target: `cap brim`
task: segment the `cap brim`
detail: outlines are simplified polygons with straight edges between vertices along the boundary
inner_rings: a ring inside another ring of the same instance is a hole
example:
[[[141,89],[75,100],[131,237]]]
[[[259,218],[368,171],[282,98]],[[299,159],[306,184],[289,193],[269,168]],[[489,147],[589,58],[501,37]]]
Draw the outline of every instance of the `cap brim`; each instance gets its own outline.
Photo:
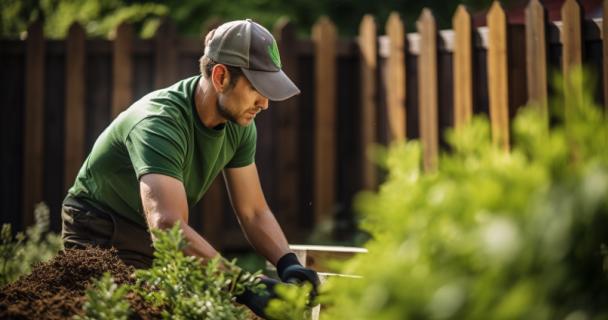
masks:
[[[246,77],[257,91],[264,96],[273,101],[282,101],[292,97],[300,93],[300,90],[282,70],[276,72],[260,71],[252,70],[244,68],[241,68]]]

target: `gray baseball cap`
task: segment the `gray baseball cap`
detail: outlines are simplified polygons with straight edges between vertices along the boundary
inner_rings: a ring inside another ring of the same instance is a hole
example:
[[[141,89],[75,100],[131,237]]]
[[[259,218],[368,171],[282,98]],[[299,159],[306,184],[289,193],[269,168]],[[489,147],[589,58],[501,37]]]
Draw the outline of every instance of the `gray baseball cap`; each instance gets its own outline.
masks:
[[[205,49],[205,55],[215,62],[231,66],[240,67],[244,74],[256,90],[270,100],[283,101],[301,92],[297,87],[281,69],[280,57],[276,41],[270,32],[262,26],[250,19],[227,22],[218,27],[213,34]]]

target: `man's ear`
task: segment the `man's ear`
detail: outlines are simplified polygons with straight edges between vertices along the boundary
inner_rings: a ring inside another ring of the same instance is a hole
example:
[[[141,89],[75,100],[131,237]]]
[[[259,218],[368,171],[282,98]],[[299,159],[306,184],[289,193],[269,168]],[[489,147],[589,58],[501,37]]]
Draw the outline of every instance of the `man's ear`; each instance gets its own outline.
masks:
[[[230,80],[230,76],[226,66],[222,64],[216,64],[212,69],[212,76],[211,74],[212,83],[216,92],[220,93],[224,92],[228,85]]]

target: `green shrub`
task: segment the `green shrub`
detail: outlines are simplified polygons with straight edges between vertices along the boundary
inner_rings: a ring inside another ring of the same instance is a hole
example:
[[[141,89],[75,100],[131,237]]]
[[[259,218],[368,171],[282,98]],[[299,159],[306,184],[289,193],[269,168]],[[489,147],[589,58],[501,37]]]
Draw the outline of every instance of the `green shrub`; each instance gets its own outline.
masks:
[[[104,273],[103,277],[94,282],[93,285],[86,290],[86,301],[83,306],[84,312],[84,316],[75,316],[74,320],[91,320],[104,319],[127,320],[130,312],[129,304],[126,300],[126,295],[129,287],[124,285],[119,287],[114,281],[110,273]]]
[[[262,289],[258,277],[259,273],[252,274],[244,271],[237,267],[234,262],[227,261],[216,258],[204,263],[198,258],[184,255],[182,250],[186,245],[180,226],[176,225],[172,229],[165,231],[153,230],[156,239],[154,243],[155,249],[153,266],[149,269],[136,271],[138,293],[155,306],[163,307],[163,317],[167,319],[244,319],[247,313],[244,307],[236,305],[233,301],[234,294],[239,294],[248,289],[258,292]]]
[[[49,227],[49,208],[43,203],[38,203],[35,209],[35,224],[27,228],[25,234],[21,232],[17,233],[13,239],[11,224],[3,224],[0,234],[0,287],[5,285],[17,279],[22,275],[29,274],[33,265],[37,263],[49,260],[57,254],[63,247],[63,243],[60,236],[48,231]]]
[[[545,120],[534,107],[529,107],[520,112],[513,123],[514,145],[509,154],[492,145],[488,121],[477,117],[466,129],[448,135],[453,151],[441,156],[436,173],[421,172],[421,146],[416,142],[392,145],[386,156],[387,180],[376,193],[362,193],[357,200],[357,206],[363,214],[363,227],[374,236],[366,245],[370,253],[357,257],[348,263],[343,272],[362,275],[364,279],[331,279],[327,287],[326,303],[330,308],[321,315],[333,319],[608,319],[608,292],[606,246],[608,239],[608,125],[599,106],[594,105],[591,93],[583,90],[567,98],[558,95],[551,104],[552,108],[565,108],[567,118],[549,130]],[[593,88],[577,73],[572,77],[579,88]]]
[[[310,294],[312,290],[312,285],[305,283],[302,285],[296,285],[283,283],[279,283],[275,287],[277,298],[270,301],[266,309],[266,313],[271,319],[294,320],[307,320],[311,318],[310,301]]]

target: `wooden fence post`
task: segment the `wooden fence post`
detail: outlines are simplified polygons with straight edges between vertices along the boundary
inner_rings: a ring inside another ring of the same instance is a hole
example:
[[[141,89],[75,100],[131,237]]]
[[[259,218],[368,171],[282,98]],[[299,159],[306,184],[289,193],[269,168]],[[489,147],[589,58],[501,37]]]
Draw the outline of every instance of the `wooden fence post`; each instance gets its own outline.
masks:
[[[438,93],[437,38],[437,29],[434,17],[430,9],[424,8],[417,23],[418,32],[420,36],[420,51],[418,59],[418,77],[420,128],[420,137],[423,145],[424,167],[425,171],[432,171],[436,169],[438,156]]]
[[[561,31],[561,39],[563,47],[562,64],[565,79],[569,78],[569,73],[572,71],[573,67],[581,66],[582,62],[582,51],[581,14],[580,6],[576,0],[566,0],[561,9],[561,15],[563,24]]]
[[[546,49],[547,43],[546,32],[545,11],[539,0],[531,0],[525,11],[526,39],[526,63],[529,103],[537,104],[541,109],[542,113],[546,116],[548,115],[547,104],[547,58]]]
[[[316,226],[333,216],[335,203],[335,173],[336,147],[335,134],[336,128],[335,124],[336,110],[336,51],[337,33],[334,24],[326,17],[322,17],[313,25],[312,35],[315,46],[315,127],[314,149],[315,153],[314,170],[314,206],[315,220]]]
[[[405,104],[406,98],[406,75],[405,52],[405,29],[402,21],[397,12],[392,12],[386,24],[386,33],[389,39],[389,55],[387,60],[386,75],[386,81],[387,111],[390,130],[390,140],[404,140],[406,136],[406,108]]]
[[[85,58],[86,54],[85,41],[85,32],[83,28],[79,23],[76,22],[70,27],[67,40],[66,65],[66,96],[65,119],[65,144],[64,148],[65,160],[64,183],[64,191],[67,191],[73,184],[78,171],[84,160],[85,148]]]
[[[177,53],[175,45],[175,33],[176,35],[175,25],[167,18],[165,18],[156,33],[154,41],[155,43],[155,88],[157,89],[162,88],[171,84],[176,80],[177,74]]]
[[[363,189],[373,189],[376,185],[376,172],[375,165],[372,163],[368,153],[372,145],[376,142],[377,120],[376,94],[377,72],[377,38],[376,25],[373,16],[369,15],[365,15],[360,24],[358,42],[360,50],[361,102],[361,134],[362,153],[361,157],[362,163]]]
[[[23,224],[24,228],[34,223],[33,209],[35,204],[43,200],[43,175],[44,153],[44,93],[45,57],[45,42],[43,36],[43,27],[41,21],[36,21],[27,29],[25,74],[25,96],[23,156],[23,187],[22,191],[23,199]]]
[[[581,20],[581,10],[580,6],[576,0],[566,0],[561,9],[561,13],[563,25],[561,30],[562,52],[562,68],[564,79],[564,93],[566,101],[565,105],[566,109],[565,112],[567,121],[568,115],[568,101],[573,98],[583,90],[580,83],[574,85],[572,82],[571,72],[576,68],[582,66],[582,52],[583,48],[582,43]]]
[[[603,77],[603,97],[604,111],[607,116],[608,114],[608,0],[604,0],[602,7],[602,28],[601,32],[602,44],[602,55]]]
[[[279,220],[289,235],[297,235],[300,229],[298,224],[299,182],[298,170],[299,166],[298,155],[298,134],[299,130],[297,118],[299,98],[297,95],[285,101],[277,102],[278,106],[275,110],[278,117],[278,129],[277,146],[281,149],[277,154],[278,174],[275,179],[279,186],[277,189],[278,197]],[[297,41],[295,25],[286,19],[282,19],[275,24],[274,32],[281,53],[282,69],[297,86],[299,84],[298,63],[296,47]]]
[[[470,122],[473,112],[473,60],[472,27],[471,16],[464,5],[459,5],[452,21],[454,33],[453,66],[454,108],[454,125],[457,130],[469,122]]]
[[[113,51],[113,92],[111,117],[114,118],[131,104],[132,100],[132,60],[133,28],[128,22],[122,22],[116,30],[116,36],[114,40]]]
[[[505,12],[498,1],[495,1],[487,15],[488,27],[489,31],[488,38],[488,53],[487,51],[489,98],[491,123],[492,131],[492,136],[494,143],[505,150],[509,150],[509,114],[508,109],[509,105],[508,64],[507,50],[508,46],[507,41],[507,24]]]
[[[214,241],[216,246],[222,246],[223,237],[220,236],[223,227],[224,211],[224,207],[226,200],[226,192],[224,186],[223,177],[221,173],[213,182],[203,197],[200,204],[200,209],[202,217],[202,235],[211,241]]]

